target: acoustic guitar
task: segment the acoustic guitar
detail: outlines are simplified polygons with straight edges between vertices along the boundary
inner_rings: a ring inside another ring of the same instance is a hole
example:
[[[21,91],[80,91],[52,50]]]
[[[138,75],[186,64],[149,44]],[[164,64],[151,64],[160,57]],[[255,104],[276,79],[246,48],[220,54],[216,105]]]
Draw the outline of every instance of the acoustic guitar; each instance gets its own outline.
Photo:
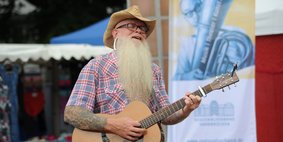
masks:
[[[181,109],[185,106],[185,102],[183,98],[152,114],[149,108],[143,103],[138,101],[134,101],[128,104],[123,111],[116,115],[98,114],[99,116],[109,118],[129,117],[140,122],[142,128],[146,128],[147,130],[141,141],[146,142],[160,142],[161,137],[161,133],[159,127],[157,123],[166,118],[177,111]],[[126,140],[117,135],[113,134],[108,134],[102,135],[102,133],[82,130],[75,128],[72,135],[72,141],[75,142],[113,142],[128,142]],[[228,86],[235,83],[239,81],[238,75],[234,71],[231,73],[227,73],[218,77],[211,83],[203,87],[199,87],[199,89],[191,94],[193,95],[197,95],[201,97],[206,96],[210,92],[214,90],[218,90]]]

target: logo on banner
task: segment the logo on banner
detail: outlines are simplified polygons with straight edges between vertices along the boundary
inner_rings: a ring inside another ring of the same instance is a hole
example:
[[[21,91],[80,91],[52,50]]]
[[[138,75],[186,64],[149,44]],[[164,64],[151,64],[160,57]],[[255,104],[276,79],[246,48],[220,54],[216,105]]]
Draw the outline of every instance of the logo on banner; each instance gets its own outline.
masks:
[[[199,106],[199,108],[194,111],[194,120],[200,124],[202,126],[229,126],[231,122],[235,120],[234,115],[235,117],[235,112],[234,105],[231,103],[220,104],[216,101],[212,101],[208,104],[203,104]]]

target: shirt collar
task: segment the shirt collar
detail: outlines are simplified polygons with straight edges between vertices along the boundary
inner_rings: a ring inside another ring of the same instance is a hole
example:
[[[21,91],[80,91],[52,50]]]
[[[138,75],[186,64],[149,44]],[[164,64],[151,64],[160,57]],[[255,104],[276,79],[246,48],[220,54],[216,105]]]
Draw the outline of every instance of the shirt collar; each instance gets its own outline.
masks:
[[[109,59],[111,59],[113,63],[117,68],[118,66],[117,67],[118,63],[118,57],[117,53],[118,55],[117,51],[114,51],[109,54]]]

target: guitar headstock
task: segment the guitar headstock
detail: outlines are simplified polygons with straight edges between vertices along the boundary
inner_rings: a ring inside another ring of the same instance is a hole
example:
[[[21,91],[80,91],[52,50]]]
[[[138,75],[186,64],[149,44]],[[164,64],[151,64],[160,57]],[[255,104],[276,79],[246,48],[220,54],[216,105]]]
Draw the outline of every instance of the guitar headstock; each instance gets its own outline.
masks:
[[[227,73],[222,75],[218,77],[216,77],[216,78],[210,85],[212,89],[213,90],[217,90],[222,89],[232,84],[234,84],[239,81],[239,79],[236,73],[237,72],[233,72],[231,73]]]

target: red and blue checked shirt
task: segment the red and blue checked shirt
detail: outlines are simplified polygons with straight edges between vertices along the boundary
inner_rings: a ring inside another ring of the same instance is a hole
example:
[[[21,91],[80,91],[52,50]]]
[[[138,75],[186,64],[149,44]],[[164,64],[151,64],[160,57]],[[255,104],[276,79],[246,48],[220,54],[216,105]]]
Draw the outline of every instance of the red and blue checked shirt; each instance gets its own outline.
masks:
[[[80,106],[87,109],[92,112],[97,113],[112,114],[116,114],[122,111],[129,102],[129,101],[122,86],[118,80],[117,56],[115,51],[108,54],[97,57],[89,61],[84,67],[81,71],[68,101],[67,106]],[[166,92],[164,82],[160,68],[155,64],[152,65],[153,73],[153,89],[158,103],[157,105],[151,96],[149,107],[152,112],[157,111],[157,108],[162,107],[169,105],[168,96]]]

